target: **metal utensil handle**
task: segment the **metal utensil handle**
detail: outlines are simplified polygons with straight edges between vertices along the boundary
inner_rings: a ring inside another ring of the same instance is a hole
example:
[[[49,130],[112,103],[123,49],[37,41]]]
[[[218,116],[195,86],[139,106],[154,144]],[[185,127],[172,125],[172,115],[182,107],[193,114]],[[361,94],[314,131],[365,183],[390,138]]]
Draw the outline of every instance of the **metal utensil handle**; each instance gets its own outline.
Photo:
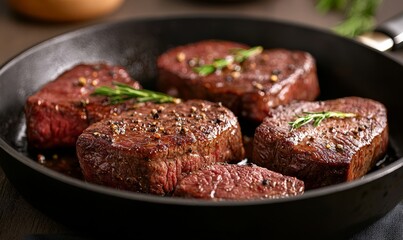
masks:
[[[391,37],[394,43],[392,50],[395,50],[403,47],[403,12],[402,12],[389,19],[382,23],[378,26],[375,29],[376,32],[381,32]]]

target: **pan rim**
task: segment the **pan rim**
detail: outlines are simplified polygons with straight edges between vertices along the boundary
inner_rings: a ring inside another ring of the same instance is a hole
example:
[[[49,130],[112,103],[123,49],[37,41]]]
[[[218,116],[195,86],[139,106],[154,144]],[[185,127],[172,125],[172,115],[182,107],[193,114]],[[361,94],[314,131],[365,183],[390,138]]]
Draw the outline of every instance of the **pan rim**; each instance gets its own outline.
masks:
[[[190,199],[171,197],[156,196],[151,194],[140,193],[121,190],[86,182],[45,167],[34,161],[30,158],[23,155],[0,137],[0,148],[13,158],[13,162],[16,160],[37,172],[50,178],[71,186],[93,192],[126,199],[161,204],[199,206],[219,207],[228,206],[237,206],[260,205],[286,203],[322,197],[326,195],[349,190],[361,186],[390,174],[403,167],[403,157],[398,158],[393,162],[383,168],[367,174],[362,178],[350,182],[346,182],[308,191],[301,195],[275,199],[261,199],[242,201],[237,200],[213,201],[208,201],[196,199]],[[191,19],[200,20],[206,20],[216,19],[229,20],[233,19],[249,21],[258,21],[283,25],[291,27],[295,27],[329,35],[333,37],[340,38],[369,49],[367,50],[377,52],[367,46],[348,38],[344,38],[333,33],[328,30],[293,22],[253,16],[249,16],[244,14],[199,14],[193,15],[187,14],[153,17],[143,17],[112,21],[113,22],[103,22],[80,27],[78,29],[67,31],[39,42],[21,51],[0,66],[0,76],[9,68],[25,57],[50,45],[70,39],[74,38],[83,33],[87,34],[118,25],[138,23],[142,22],[176,20],[187,20]],[[384,58],[401,65],[397,60],[390,56],[379,52]]]
[[[210,20],[214,19],[219,20],[233,20],[254,21],[277,24],[316,32],[323,34],[325,34],[343,41],[349,42],[364,48],[377,54],[379,54],[398,65],[403,65],[400,63],[392,56],[376,50],[358,41],[338,35],[329,29],[322,28],[288,20],[283,20],[259,16],[255,16],[246,14],[223,13],[193,14],[183,13],[181,14],[171,14],[163,16],[135,17],[117,20],[113,20],[106,22],[91,23],[63,32],[42,40],[23,49],[16,53],[3,63],[0,66],[0,75],[6,70],[8,66],[13,64],[13,62],[18,60],[48,45],[67,40],[75,37],[84,33],[89,33],[118,25],[130,24],[144,22],[171,21],[178,20],[182,21],[191,19],[196,20]]]

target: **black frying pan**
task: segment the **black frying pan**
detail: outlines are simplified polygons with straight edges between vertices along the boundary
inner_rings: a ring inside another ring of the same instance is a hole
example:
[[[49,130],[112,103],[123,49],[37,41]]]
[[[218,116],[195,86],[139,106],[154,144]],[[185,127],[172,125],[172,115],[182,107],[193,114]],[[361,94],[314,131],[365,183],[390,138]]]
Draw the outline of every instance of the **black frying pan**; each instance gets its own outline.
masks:
[[[354,41],[337,36],[331,33],[293,24],[260,19],[230,16],[204,16],[135,20],[97,25],[58,36],[29,49],[8,62],[0,69],[0,129],[1,165],[8,178],[24,197],[37,208],[61,223],[92,233],[129,235],[134,237],[145,236],[162,236],[179,237],[189,231],[191,238],[224,236],[273,239],[273,237],[336,238],[347,236],[383,216],[403,199],[403,101],[399,100],[403,90],[403,66],[381,53]],[[279,47],[309,51],[316,58],[321,88],[321,100],[353,95],[371,98],[384,103],[388,110],[391,143],[388,157],[382,166],[358,180],[310,191],[301,196],[272,200],[264,200],[211,202],[154,196],[145,194],[127,192],[90,184],[42,166],[26,150],[23,108],[26,97],[65,70],[80,62],[104,61],[125,66],[133,77],[138,80],[147,88],[153,88],[156,75],[156,56],[171,47],[208,38],[226,39],[269,48]]]

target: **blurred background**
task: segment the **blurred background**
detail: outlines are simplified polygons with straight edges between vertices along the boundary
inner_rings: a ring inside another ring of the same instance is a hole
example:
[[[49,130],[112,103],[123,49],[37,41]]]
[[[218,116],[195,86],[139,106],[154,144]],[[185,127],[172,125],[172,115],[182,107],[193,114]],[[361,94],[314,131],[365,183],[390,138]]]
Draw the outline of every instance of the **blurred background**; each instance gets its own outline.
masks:
[[[341,22],[345,17],[345,12],[334,10],[324,12],[317,9],[318,0],[146,0],[49,0],[45,1],[37,0],[0,0],[0,65],[21,51],[39,42],[59,34],[88,25],[104,22],[122,20],[132,18],[155,17],[176,15],[213,14],[238,14],[269,18],[309,25],[320,28],[329,29]],[[403,10],[403,0],[361,0],[358,2],[378,3],[374,16],[377,23],[381,22]],[[322,0],[322,2],[330,4],[344,1],[336,0]]]

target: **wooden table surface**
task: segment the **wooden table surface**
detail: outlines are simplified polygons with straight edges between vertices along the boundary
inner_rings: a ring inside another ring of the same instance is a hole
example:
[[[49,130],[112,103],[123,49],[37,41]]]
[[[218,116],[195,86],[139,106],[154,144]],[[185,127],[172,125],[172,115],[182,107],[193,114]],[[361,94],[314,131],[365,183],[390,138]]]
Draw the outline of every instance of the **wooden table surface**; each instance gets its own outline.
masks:
[[[240,2],[229,1],[225,4],[218,4],[213,1],[159,0],[128,0],[115,12],[104,17],[89,21],[72,23],[51,23],[30,21],[17,16],[9,8],[6,0],[0,0],[0,64],[3,64],[17,54],[35,44],[59,34],[85,26],[101,22],[118,21],[123,19],[162,16],[203,13],[232,13],[262,17],[310,25],[319,28],[330,28],[342,19],[342,14],[334,12],[324,15],[315,10],[314,6],[315,0],[247,0]],[[66,227],[52,220],[31,206],[21,196],[10,183],[0,167],[0,240],[19,239],[31,239],[34,234],[57,234],[72,233]],[[403,0],[384,0],[377,12],[376,18],[379,23],[403,10]],[[390,53],[403,63],[403,51]]]

